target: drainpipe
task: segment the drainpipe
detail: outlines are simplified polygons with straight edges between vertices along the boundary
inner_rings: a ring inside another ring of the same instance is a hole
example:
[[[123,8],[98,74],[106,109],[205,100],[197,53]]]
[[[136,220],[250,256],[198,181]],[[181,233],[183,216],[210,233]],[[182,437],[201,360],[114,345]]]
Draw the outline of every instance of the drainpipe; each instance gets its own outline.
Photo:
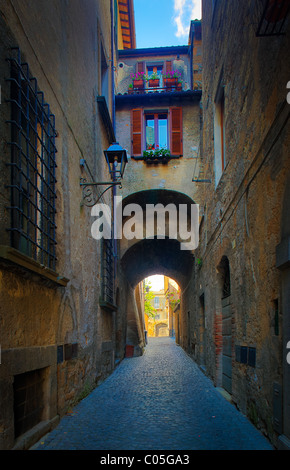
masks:
[[[114,42],[114,0],[111,0],[111,6],[110,4],[111,14],[111,88],[112,110],[112,123],[114,134],[115,134],[115,95],[115,91],[114,86],[115,88],[114,73],[114,49],[115,51]],[[114,264],[114,287],[115,285],[116,274],[117,262],[117,240],[113,237],[113,242]],[[116,221],[115,218],[115,207],[116,185],[114,185],[113,188],[113,226],[112,230],[113,234],[115,233],[115,229],[114,229]],[[113,172],[113,181],[115,181],[115,175]]]
[[[111,90],[112,112],[112,124],[114,135],[116,131],[115,126],[115,92],[114,69],[114,49],[115,51],[114,42],[114,19],[115,15],[114,0],[111,0],[110,8],[111,10]],[[113,272],[114,280],[113,278],[114,294],[114,304],[116,301],[116,290],[115,286],[117,270],[117,241],[114,237],[116,220],[115,215],[115,204],[116,188],[116,184],[113,187],[113,200],[112,204],[113,216],[112,214],[113,220],[112,228],[113,244],[114,274]],[[114,337],[113,356],[113,370],[115,367],[115,363],[117,350],[116,337],[116,315],[114,312],[113,319],[113,333]],[[113,181],[116,181],[115,174],[113,171]]]
[[[111,91],[112,103],[112,123],[115,134],[115,103],[114,82],[114,0],[111,0],[111,73],[111,87],[112,87]]]
[[[191,89],[193,89],[193,47],[194,37],[193,26],[192,28],[193,23],[191,23],[191,27],[190,34],[191,35],[190,42],[190,75]]]

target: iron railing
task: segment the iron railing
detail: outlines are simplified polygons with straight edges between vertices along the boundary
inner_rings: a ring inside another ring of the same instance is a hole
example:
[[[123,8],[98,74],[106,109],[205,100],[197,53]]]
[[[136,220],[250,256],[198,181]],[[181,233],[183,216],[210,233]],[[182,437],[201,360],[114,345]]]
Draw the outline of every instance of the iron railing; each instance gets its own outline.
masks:
[[[128,90],[129,95],[130,94],[140,94],[149,93],[156,92],[154,93],[171,92],[184,91],[182,87],[181,86],[176,84],[169,86],[149,86],[145,84],[141,87],[134,87]]]
[[[101,301],[110,304],[114,304],[114,265],[115,267],[114,258],[114,246],[113,239],[108,239],[102,238],[103,247],[102,268],[102,292]]]

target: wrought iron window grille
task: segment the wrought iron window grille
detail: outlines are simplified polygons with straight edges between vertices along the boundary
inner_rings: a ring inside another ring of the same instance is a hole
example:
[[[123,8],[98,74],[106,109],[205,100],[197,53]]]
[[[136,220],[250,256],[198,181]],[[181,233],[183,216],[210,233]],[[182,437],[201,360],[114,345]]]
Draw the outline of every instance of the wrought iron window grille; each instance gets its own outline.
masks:
[[[107,303],[113,305],[114,303],[114,270],[115,260],[113,238],[109,239],[102,239],[102,247],[103,251],[102,264],[102,293],[101,300],[103,303]]]
[[[276,36],[285,35],[285,27],[286,21],[290,11],[290,0],[266,0],[264,8],[258,26],[256,33],[256,37],[272,36]]]
[[[55,144],[56,133],[55,128],[55,117],[50,111],[50,107],[44,100],[44,93],[39,91],[36,78],[31,76],[28,64],[21,62],[21,54],[19,48],[12,48],[11,57],[6,59],[10,64],[10,77],[6,79],[10,84],[10,98],[6,101],[10,103],[11,117],[7,122],[10,127],[12,141],[8,142],[11,148],[11,160],[7,164],[11,170],[10,184],[5,187],[10,188],[10,226],[8,230],[11,236],[11,246],[26,254],[41,264],[54,270],[56,262],[56,225],[55,220],[56,210],[55,206],[56,198],[56,157],[57,150]]]

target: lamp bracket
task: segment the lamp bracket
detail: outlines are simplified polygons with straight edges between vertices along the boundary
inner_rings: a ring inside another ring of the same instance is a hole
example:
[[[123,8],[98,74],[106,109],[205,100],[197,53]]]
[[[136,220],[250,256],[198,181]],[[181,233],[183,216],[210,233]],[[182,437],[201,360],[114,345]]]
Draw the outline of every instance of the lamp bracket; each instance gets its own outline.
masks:
[[[122,186],[121,181],[97,182],[90,182],[89,184],[85,178],[80,178],[80,185],[83,189],[83,198],[82,203],[87,206],[91,207],[97,203],[101,198],[106,191],[113,187],[118,185],[121,190]],[[97,187],[98,186],[109,186],[105,189],[104,189],[100,195],[95,194],[93,190],[93,188]]]

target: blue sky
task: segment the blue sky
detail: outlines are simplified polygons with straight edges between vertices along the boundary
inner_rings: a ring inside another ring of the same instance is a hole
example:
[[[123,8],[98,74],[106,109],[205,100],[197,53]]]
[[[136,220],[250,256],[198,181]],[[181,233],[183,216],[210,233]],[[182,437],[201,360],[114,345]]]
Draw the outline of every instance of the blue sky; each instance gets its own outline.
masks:
[[[134,0],[135,21],[137,48],[166,46],[185,45],[188,43],[188,32],[191,19],[201,19],[201,0]]]

